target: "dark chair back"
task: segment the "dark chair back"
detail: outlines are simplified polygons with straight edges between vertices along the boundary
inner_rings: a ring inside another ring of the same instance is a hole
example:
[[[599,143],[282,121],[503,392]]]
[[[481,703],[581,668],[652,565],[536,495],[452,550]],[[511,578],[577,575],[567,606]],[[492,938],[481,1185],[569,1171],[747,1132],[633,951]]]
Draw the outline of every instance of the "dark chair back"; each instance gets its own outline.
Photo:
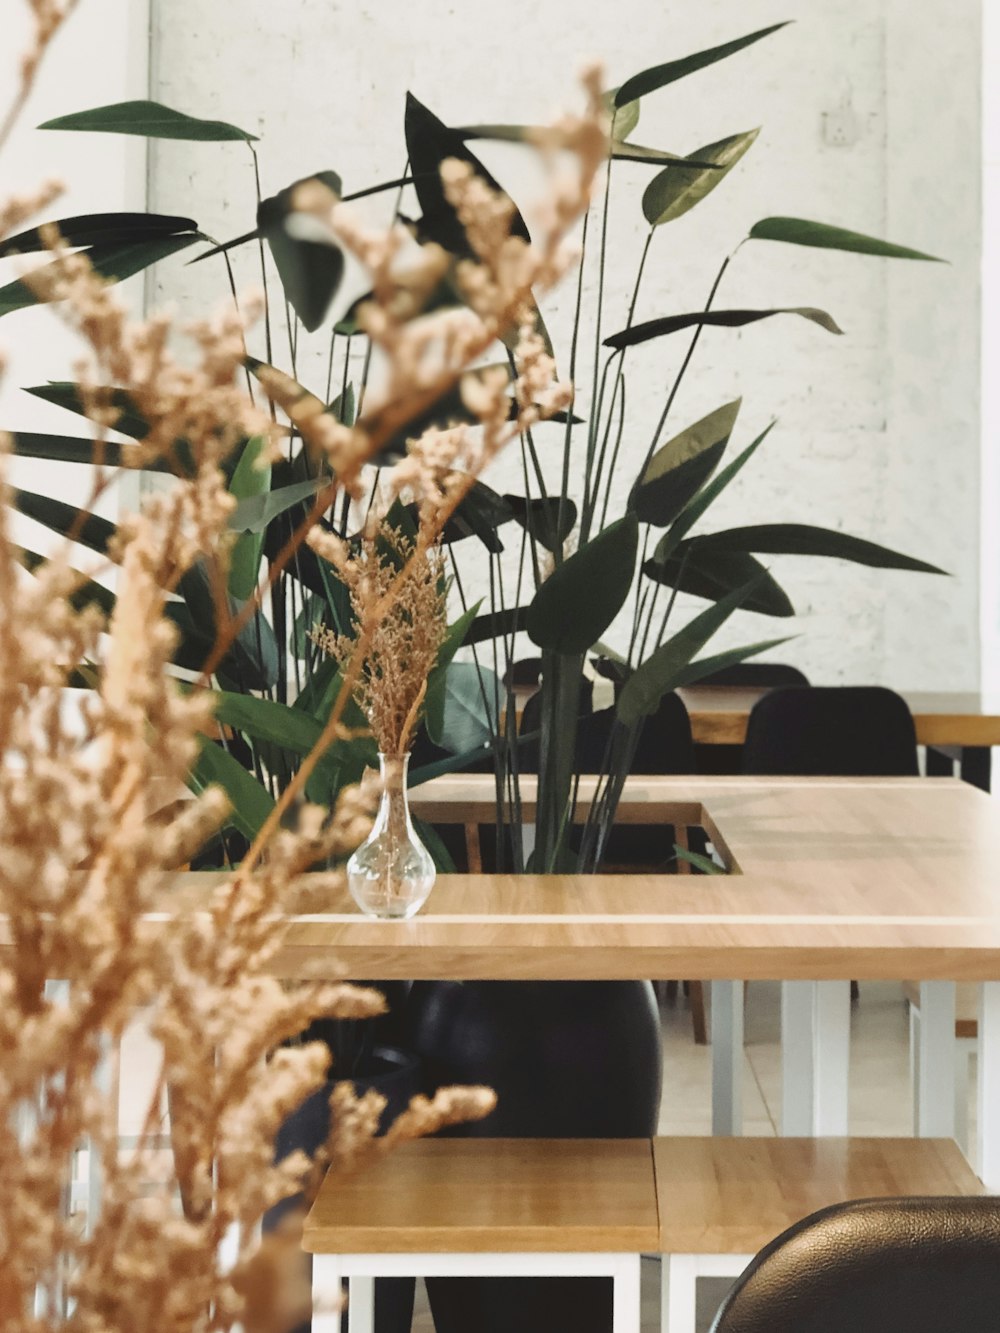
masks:
[[[839,1204],[811,1215],[768,1244],[753,1260],[727,1296],[712,1325],[710,1333],[996,1333],[1000,1326],[1000,1199],[990,1197],[867,1199]]]
[[[743,772],[750,774],[844,776],[892,776],[915,775],[919,773],[914,725],[908,706],[898,694],[881,686],[863,687],[792,687],[776,689],[762,697],[751,711],[743,753]]]
[[[740,663],[720,669],[700,679],[697,684],[720,686],[760,687],[809,686],[809,680],[801,670],[789,664],[753,661]]]

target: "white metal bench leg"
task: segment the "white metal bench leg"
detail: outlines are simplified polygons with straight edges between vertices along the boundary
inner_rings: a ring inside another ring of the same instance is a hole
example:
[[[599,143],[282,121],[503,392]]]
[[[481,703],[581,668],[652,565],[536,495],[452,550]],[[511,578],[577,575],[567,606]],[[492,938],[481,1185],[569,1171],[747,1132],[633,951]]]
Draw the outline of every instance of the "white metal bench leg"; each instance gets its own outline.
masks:
[[[978,1082],[978,1119],[977,1126],[978,1152],[977,1169],[980,1177],[989,1192],[1000,1192],[1000,982],[987,982],[982,984],[979,1025]]]
[[[341,1321],[341,1314],[339,1309],[326,1308],[334,1302],[341,1291],[342,1279],[342,1267],[339,1255],[312,1255],[312,1287],[314,1312],[312,1316],[312,1333],[340,1333]]]
[[[348,1301],[348,1333],[374,1333],[374,1277],[369,1275],[351,1277],[349,1284]]]
[[[613,1275],[613,1333],[640,1333],[640,1255],[622,1255]]]
[[[814,1067],[813,1116],[812,1132],[814,1136],[846,1137],[848,1133],[848,1106],[850,1027],[850,983],[846,981],[821,981],[816,983],[813,1057]]]
[[[661,1283],[661,1333],[695,1333],[698,1277],[710,1277],[736,1279],[753,1257],[747,1254],[671,1254],[663,1256]]]
[[[743,982],[711,981],[712,1100],[712,1133],[718,1135],[738,1135],[742,1133],[742,1080],[744,1053]]]
[[[781,1046],[782,1092],[781,1131],[784,1136],[807,1137],[812,1134],[813,1110],[813,1030],[816,983],[808,981],[786,981],[781,983]]]
[[[955,1134],[955,983],[947,981],[920,982],[920,1016],[918,1026],[918,1053],[916,1061],[917,1107],[916,1132],[919,1137],[935,1137],[952,1138]]]

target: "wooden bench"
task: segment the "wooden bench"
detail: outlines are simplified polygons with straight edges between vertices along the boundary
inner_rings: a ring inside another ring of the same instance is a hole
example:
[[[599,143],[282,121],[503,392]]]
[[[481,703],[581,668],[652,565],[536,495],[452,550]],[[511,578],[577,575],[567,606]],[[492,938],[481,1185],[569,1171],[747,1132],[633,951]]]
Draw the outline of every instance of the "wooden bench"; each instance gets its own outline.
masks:
[[[663,1254],[661,1322],[664,1333],[694,1333],[696,1284],[698,1277],[737,1277],[760,1248],[796,1222],[823,1207],[853,1198],[935,1195],[976,1195],[984,1189],[953,1140],[869,1138],[782,1138],[673,1137],[653,1139],[659,1224],[659,1250]]]
[[[339,1290],[342,1279],[349,1279],[349,1333],[372,1333],[374,1309],[373,1283],[376,1276],[602,1276],[614,1279],[614,1333],[639,1333],[639,1255],[658,1248],[658,1217],[650,1140],[478,1139],[424,1139],[407,1144],[373,1167],[347,1179],[328,1176],[304,1225],[303,1247],[313,1254],[313,1286],[316,1302]],[[339,1314],[313,1315],[313,1333],[339,1333]]]

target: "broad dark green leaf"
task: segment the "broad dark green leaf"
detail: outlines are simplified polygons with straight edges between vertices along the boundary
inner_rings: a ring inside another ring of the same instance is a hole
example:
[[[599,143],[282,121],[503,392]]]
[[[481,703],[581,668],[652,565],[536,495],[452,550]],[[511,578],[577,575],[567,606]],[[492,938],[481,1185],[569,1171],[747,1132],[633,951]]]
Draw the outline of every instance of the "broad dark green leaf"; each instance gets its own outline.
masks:
[[[408,779],[408,787],[415,787],[444,774],[462,771],[489,758],[493,752],[493,744],[479,745],[467,752],[449,755],[409,770]],[[515,739],[515,744],[519,744],[522,738]],[[531,738],[537,740],[537,734]]]
[[[443,706],[440,731],[431,730],[431,717],[426,718],[428,734],[433,742],[454,754],[459,754],[487,744],[497,733],[499,718],[497,702],[505,697],[503,686],[491,670],[467,662],[452,662],[445,671]]]
[[[186,233],[181,235],[159,236],[137,242],[111,243],[95,245],[82,252],[87,256],[96,272],[112,283],[127,279],[203,238],[200,233]],[[53,265],[43,265],[33,271],[32,282],[38,285],[37,291],[19,279],[0,288],[0,316],[52,299],[47,293],[49,277],[53,272]]]
[[[11,500],[19,512],[64,537],[72,532],[76,543],[105,555],[109,543],[117,531],[115,524],[100,516],[88,513],[49,496],[12,488],[10,492]]]
[[[772,430],[775,423],[773,421],[740,455],[707,483],[686,504],[656,547],[656,558],[662,561],[673,551],[682,539],[747,463]]]
[[[485,484],[477,481],[460,503],[443,529],[442,540],[444,544],[451,545],[470,536],[476,536],[491,553],[498,554],[505,548],[497,530],[512,519],[513,515],[505,499]]]
[[[229,485],[229,492],[240,501],[267,494],[270,489],[272,467],[266,459],[268,443],[264,436],[255,436],[248,440],[243,449]],[[228,583],[229,592],[242,602],[252,596],[257,586],[264,539],[263,530],[241,532],[231,550]]]
[[[676,687],[679,675],[692,661],[704,645],[736,610],[745,605],[755,590],[759,575],[735,590],[701,613],[652,653],[633,673],[621,689],[616,706],[618,718],[627,727],[635,726],[643,716],[652,714],[665,694]]]
[[[641,106],[638,99],[618,107],[615,101],[618,89],[613,88],[606,91],[602,96],[603,109],[610,122],[609,129],[612,141],[625,141],[636,127],[640,118]]]
[[[215,716],[218,722],[243,732],[255,740],[265,741],[303,756],[309,754],[320,738],[322,727],[317,721],[304,712],[287,705],[251,695],[226,691],[216,691],[212,693],[216,701]]]
[[[686,169],[670,166],[654,177],[643,194],[642,207],[645,218],[654,227],[674,220],[684,215],[716,188],[754,143],[759,134],[759,128],[731,136],[697,149],[690,157],[697,160],[715,163],[716,169],[691,167]]]
[[[501,187],[465,144],[463,133],[448,126],[408,91],[404,121],[404,132],[415,187],[422,211],[420,229],[422,238],[436,241],[451,253],[460,256],[468,256],[472,254],[462,225],[453,207],[446,199],[440,176],[441,164],[448,159],[457,159],[470,165],[475,173],[493,189],[500,191]],[[515,211],[511,224],[511,234],[530,240],[528,232],[521,215]]]
[[[721,407],[687,428],[658,449],[635,485],[629,504],[641,521],[664,527],[671,523],[710,477],[721,459],[736,422],[742,400],[738,399]]]
[[[629,514],[608,527],[556,568],[552,574],[538,589],[528,611],[525,626],[532,641],[543,649],[565,654],[582,654],[603,634],[623,605],[633,579],[638,537],[638,524],[634,514]]]
[[[243,691],[268,689],[274,685],[278,676],[278,645],[271,626],[259,609],[239,631],[219,670],[228,678],[235,680]],[[199,561],[182,575],[178,587],[196,631],[201,638],[214,646],[219,630],[209,573],[204,563]],[[235,619],[245,604],[227,593],[227,610],[229,617]]]
[[[769,217],[755,224],[750,230],[749,238],[784,242],[799,245],[857,253],[881,257],[940,262],[944,261],[932,255],[839,227],[803,219],[787,217]]]
[[[230,530],[257,534],[264,532],[272,520],[303,501],[313,496],[328,483],[328,478],[316,477],[258,495],[252,495],[240,501],[228,520]]]
[[[444,842],[433,825],[413,815],[412,822],[415,832],[431,856],[438,874],[455,874],[457,868]]]
[[[425,722],[428,734],[433,738],[442,736],[445,723],[445,707],[447,688],[447,673],[456,653],[464,642],[481,604],[481,599],[449,626],[445,639],[439,649],[435,665],[428,678],[424,710]]]
[[[719,311],[704,311],[664,317],[634,325],[605,339],[603,345],[616,349],[622,349],[699,325],[730,328],[741,327],[778,315],[793,314],[813,322],[834,335],[843,332],[827,312],[810,306],[761,310],[739,309]]]
[[[503,498],[509,506],[515,522],[532,534],[537,542],[551,553],[560,550],[577,523],[577,507],[572,500],[564,497],[561,507],[558,497],[538,498],[527,500],[523,497],[506,493]]]
[[[257,230],[268,243],[286,296],[307,331],[313,332],[321,325],[338,290],[343,276],[345,263],[343,252],[330,233],[312,213],[300,211],[296,208],[299,191],[315,182],[330,191],[331,204],[341,193],[341,179],[335,172],[323,171],[297,181],[274,196],[262,201],[257,212]]]
[[[673,554],[662,560],[655,555],[643,565],[643,574],[654,581],[691,595],[716,601],[755,579],[754,586],[745,605],[746,610],[777,617],[794,616],[794,609],[788,596],[773,577],[755,557],[746,552],[734,551],[703,550],[696,545],[698,538],[678,544]]]
[[[93,246],[100,244],[119,244],[146,240],[152,237],[198,232],[196,221],[188,218],[136,212],[110,212],[76,216],[59,219],[48,225],[56,227],[62,242],[71,247]],[[43,227],[34,227],[0,241],[0,258],[12,255],[38,252],[49,248],[42,234]]]
[[[743,37],[689,56],[650,68],[628,79],[618,88],[615,99],[616,105],[621,106],[679,80],[744,49],[787,25],[783,22],[758,30]]]
[[[303,604],[295,616],[290,637],[290,649],[296,658],[306,661],[316,650],[310,637],[316,626],[326,624],[329,618],[329,610],[325,597],[314,593],[308,593]]]
[[[202,738],[199,754],[188,777],[188,784],[197,795],[211,786],[220,786],[229,798],[231,809],[226,821],[251,841],[255,838],[274,808],[274,800],[263,786],[231,755],[220,746],[207,738]]]
[[[836,558],[871,567],[941,574],[948,572],[934,565],[839,531],[806,524],[787,523],[756,525],[732,529],[690,539],[700,558],[705,551],[748,552],[773,555],[803,555]]]
[[[38,129],[84,131],[128,134],[146,137],[208,142],[235,141],[256,142],[257,136],[225,122],[196,118],[151,100],[134,100],[102,106],[58,117],[43,123]]]

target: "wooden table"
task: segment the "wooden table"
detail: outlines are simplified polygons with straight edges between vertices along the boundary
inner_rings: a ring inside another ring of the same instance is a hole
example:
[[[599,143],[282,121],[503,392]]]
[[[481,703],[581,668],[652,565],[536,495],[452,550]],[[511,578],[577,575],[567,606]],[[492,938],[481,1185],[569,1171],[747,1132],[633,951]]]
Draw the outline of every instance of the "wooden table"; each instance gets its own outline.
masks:
[[[989,746],[1000,745],[1000,697],[974,693],[901,692],[913,714],[918,744],[940,749],[958,749],[964,779],[988,791],[990,764]],[[695,685],[678,690],[688,710],[691,721],[693,738],[696,743],[742,745],[745,741],[747,721],[752,707],[767,690],[759,687]],[[943,771],[938,760],[929,756],[929,770],[941,775]]]
[[[742,980],[760,978],[796,983],[782,1010],[785,1105],[809,1105],[809,1132],[846,1135],[850,1011],[846,979],[921,979],[921,1136],[950,1137],[955,1133],[953,1096],[955,981],[981,982],[979,1084],[980,1175],[1000,1192],[1000,821],[993,798],[955,779],[818,779],[645,777],[629,779],[620,818],[633,823],[703,823],[734,873],[724,877],[682,876],[442,875],[423,911],[409,922],[362,918],[345,893],[327,913],[291,918],[276,966],[288,977],[339,975],[407,979],[631,979],[695,977],[711,980],[714,1106],[738,1106],[742,1059]],[[414,806],[423,817],[444,822],[493,821],[492,778],[465,774],[439,779],[414,790]],[[524,819],[533,820],[533,779],[524,778]],[[739,1123],[714,1120],[717,1132],[739,1132]],[[592,783],[583,780],[581,815]]]

